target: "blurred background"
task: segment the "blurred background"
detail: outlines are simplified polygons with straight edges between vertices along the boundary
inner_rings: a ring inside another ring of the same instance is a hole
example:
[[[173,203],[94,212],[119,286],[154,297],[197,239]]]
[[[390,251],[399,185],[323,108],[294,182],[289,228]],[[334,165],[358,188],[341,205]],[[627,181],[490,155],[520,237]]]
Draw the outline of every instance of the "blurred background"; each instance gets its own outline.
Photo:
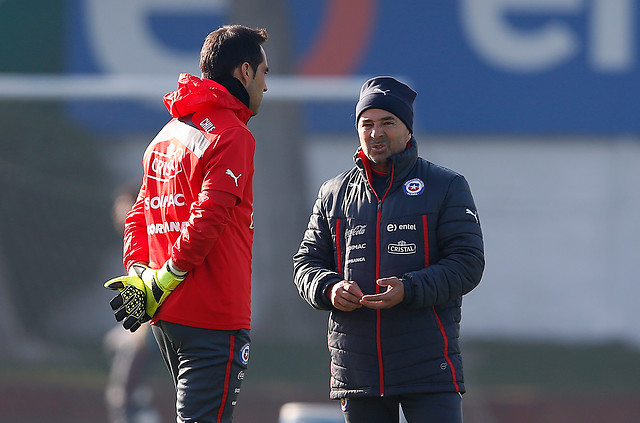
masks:
[[[197,56],[206,34],[227,22],[267,28],[270,38],[265,46],[271,71],[260,115],[248,123],[256,138],[254,281],[251,360],[233,421],[277,423],[280,406],[290,401],[328,403],[328,356],[325,331],[327,314],[313,310],[300,299],[291,280],[291,257],[296,251],[321,182],[352,166],[352,155],[358,145],[353,113],[361,83],[373,75],[394,75],[417,90],[414,130],[421,156],[464,174],[470,183],[484,230],[487,266],[481,285],[464,298],[462,332],[467,392],[464,403],[466,423],[639,421],[640,329],[638,325],[640,209],[640,86],[639,45],[640,5],[635,0],[462,0],[413,2],[404,0],[67,0],[0,1],[0,422],[109,422],[104,399],[112,359],[107,335],[116,325],[108,303],[113,294],[102,287],[104,281],[124,272],[120,259],[123,238],[113,202],[124,186],[141,182],[141,158],[147,144],[169,118],[161,97],[175,88],[180,71],[199,75]],[[153,412],[137,422],[175,422],[173,386],[155,351],[150,351],[144,391],[137,393]]]

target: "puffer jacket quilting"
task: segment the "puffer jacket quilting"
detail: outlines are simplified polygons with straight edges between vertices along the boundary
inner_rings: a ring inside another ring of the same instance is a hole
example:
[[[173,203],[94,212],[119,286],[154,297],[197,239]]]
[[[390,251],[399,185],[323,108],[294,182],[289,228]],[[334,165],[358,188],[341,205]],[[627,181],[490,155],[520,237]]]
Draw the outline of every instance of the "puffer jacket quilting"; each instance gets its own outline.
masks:
[[[479,283],[484,267],[482,235],[474,201],[464,176],[417,157],[417,144],[412,138],[410,146],[405,152],[392,157],[391,187],[380,200],[371,188],[368,163],[359,150],[356,154],[356,167],[323,184],[298,253],[294,257],[294,279],[302,297],[317,309],[330,310],[328,342],[331,353],[331,397],[372,396],[424,392],[464,392],[461,355],[458,343],[462,297]],[[376,278],[398,276],[405,284],[405,300],[394,308],[378,311],[362,308],[348,313],[333,309],[325,293],[327,288],[343,279],[356,281],[365,294],[377,293]]]

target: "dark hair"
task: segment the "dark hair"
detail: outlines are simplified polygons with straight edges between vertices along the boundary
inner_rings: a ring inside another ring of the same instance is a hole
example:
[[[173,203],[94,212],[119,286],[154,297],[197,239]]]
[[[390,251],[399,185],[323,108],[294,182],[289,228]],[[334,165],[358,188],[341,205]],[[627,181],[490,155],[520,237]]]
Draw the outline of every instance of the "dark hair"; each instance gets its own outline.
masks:
[[[234,70],[247,61],[255,72],[264,59],[260,46],[269,38],[265,29],[254,29],[239,25],[225,25],[212,32],[205,38],[200,55],[200,68],[203,78],[211,79],[227,75],[232,75]]]

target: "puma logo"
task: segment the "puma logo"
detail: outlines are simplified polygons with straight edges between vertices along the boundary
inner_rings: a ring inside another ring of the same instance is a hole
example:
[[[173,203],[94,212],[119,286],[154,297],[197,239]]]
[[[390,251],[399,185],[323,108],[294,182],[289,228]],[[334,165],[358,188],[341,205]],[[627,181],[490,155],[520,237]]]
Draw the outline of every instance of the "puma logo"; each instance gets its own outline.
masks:
[[[239,174],[237,177],[230,169],[227,169],[225,173],[234,179],[234,181],[237,188],[238,184],[238,180],[242,175],[243,174]]]
[[[465,213],[468,214],[472,215],[478,224],[479,224],[479,220],[477,214],[477,212],[474,212],[468,208],[466,208]]]
[[[386,96],[387,94],[390,90],[383,90],[377,87],[372,89],[372,92],[379,93],[381,93]]]

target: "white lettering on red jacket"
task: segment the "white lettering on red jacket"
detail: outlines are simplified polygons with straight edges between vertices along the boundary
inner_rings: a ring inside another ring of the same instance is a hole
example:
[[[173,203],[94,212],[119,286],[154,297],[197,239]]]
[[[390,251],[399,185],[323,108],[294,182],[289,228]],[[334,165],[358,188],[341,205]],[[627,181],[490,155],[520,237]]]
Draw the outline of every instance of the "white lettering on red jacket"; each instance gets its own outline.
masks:
[[[145,209],[158,209],[165,208],[171,206],[180,207],[186,205],[185,198],[184,194],[179,193],[174,195],[165,195],[153,197],[146,197],[144,201]]]
[[[151,151],[152,157],[150,158],[151,162],[150,171],[148,177],[159,181],[166,182],[174,178],[183,171],[181,161],[185,151],[182,148],[176,149],[174,144],[169,144],[166,154],[158,151]]]

